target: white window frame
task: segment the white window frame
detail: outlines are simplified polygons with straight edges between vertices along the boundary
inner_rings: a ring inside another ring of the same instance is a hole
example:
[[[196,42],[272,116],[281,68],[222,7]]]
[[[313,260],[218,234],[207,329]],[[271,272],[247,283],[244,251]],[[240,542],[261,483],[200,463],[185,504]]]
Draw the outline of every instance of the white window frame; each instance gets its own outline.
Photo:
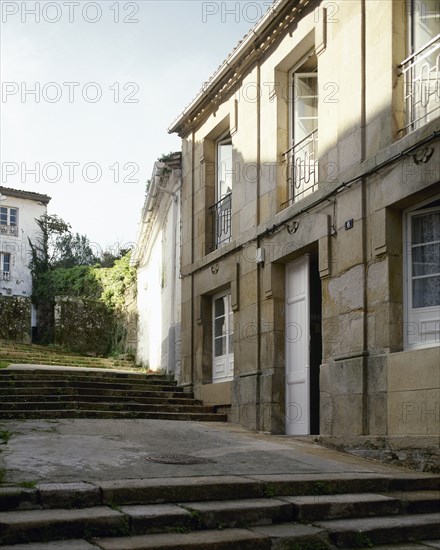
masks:
[[[416,5],[416,0],[405,0],[407,9],[407,19],[406,40],[407,58],[400,64],[399,68],[404,75],[404,90],[406,117],[405,131],[412,131],[421,127],[438,117],[439,83],[438,64],[440,60],[440,33],[427,39],[426,43],[421,45],[415,43],[416,19],[415,14],[421,10]],[[425,16],[438,19],[439,15],[426,10]],[[424,5],[423,1],[419,4]]]
[[[214,225],[214,237],[216,249],[230,242],[232,238],[232,208],[233,172],[233,158],[231,169],[232,176],[230,192],[222,193],[220,182],[222,171],[222,163],[220,162],[219,147],[226,145],[230,145],[233,153],[233,146],[229,130],[215,142],[216,165],[215,186]],[[229,229],[224,231],[225,227]]]
[[[9,281],[10,280],[11,272],[11,263],[12,257],[11,253],[5,252],[0,252],[0,279],[3,280]],[[5,270],[5,259],[6,255],[8,258],[8,270]]]
[[[233,321],[233,314],[231,304],[231,291],[225,291],[212,297],[212,378],[213,383],[227,382],[233,380],[234,372],[234,352],[229,353],[231,338],[233,339],[234,332]],[[222,334],[226,339],[226,343],[225,348],[227,353],[220,356],[215,356],[216,344],[216,339],[218,339],[216,332],[216,320],[220,318],[215,316],[215,302],[220,299],[226,299],[225,303],[227,307],[225,307],[225,329]]]
[[[440,206],[436,206],[431,208],[423,208],[432,203],[440,199],[439,195],[404,211],[403,235],[404,251],[403,249],[404,259],[404,286],[404,350],[410,350],[438,346],[440,345],[440,305],[436,306],[417,308],[412,307],[413,294],[412,291],[412,238],[411,223],[413,217],[423,214],[428,214],[432,212],[440,212]]]
[[[297,114],[297,102],[294,95],[297,80],[299,76],[303,77],[308,76],[318,78],[318,70],[312,72],[301,69],[304,65],[314,54],[314,49],[312,49],[290,70],[288,79],[289,87],[289,151],[300,143],[295,135],[295,129]],[[294,191],[292,187],[292,175],[289,170],[288,202],[291,204],[303,198],[314,191],[318,183],[318,160],[317,156],[318,134],[318,122],[316,128],[312,133],[314,137],[312,138],[311,144],[315,151],[314,167],[309,172],[305,178],[307,181]],[[288,152],[288,165],[291,166],[293,156]],[[319,116],[319,90],[318,93],[318,114],[317,119]],[[309,185],[312,177],[313,179],[313,184]]]
[[[6,234],[9,236],[18,236],[19,216],[19,208],[12,206],[5,206],[1,205],[0,208],[0,214],[2,208],[6,209],[6,216],[7,214],[6,224],[2,224],[0,215],[0,234]],[[15,210],[16,214],[15,217],[16,219],[15,224],[11,224],[11,210]]]

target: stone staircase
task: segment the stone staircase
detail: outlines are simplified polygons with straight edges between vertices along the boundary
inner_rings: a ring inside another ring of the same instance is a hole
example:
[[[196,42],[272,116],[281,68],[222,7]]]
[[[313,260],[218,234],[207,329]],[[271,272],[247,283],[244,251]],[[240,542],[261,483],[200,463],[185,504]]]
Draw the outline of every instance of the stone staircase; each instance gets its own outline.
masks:
[[[90,368],[102,368],[134,371],[139,370],[133,361],[128,360],[79,355],[60,348],[30,344],[23,344],[11,341],[0,340],[0,361],[18,364],[48,365],[59,366],[72,366]]]
[[[322,550],[334,548],[404,548],[414,550],[440,547],[440,520],[439,477],[420,474],[365,474],[338,474],[187,477],[119,480],[95,482],[41,484],[28,489],[17,486],[3,486],[0,491],[0,544],[6,550],[36,550],[40,549],[75,550],[141,550],[145,549],[214,550]]]
[[[226,421],[226,416],[215,413],[213,407],[206,407],[199,401],[195,400],[192,393],[186,392],[173,381],[164,376],[152,375],[112,370],[65,367],[32,367],[11,367],[0,370],[0,419],[20,419],[111,418],[120,419],[131,418],[203,421]]]

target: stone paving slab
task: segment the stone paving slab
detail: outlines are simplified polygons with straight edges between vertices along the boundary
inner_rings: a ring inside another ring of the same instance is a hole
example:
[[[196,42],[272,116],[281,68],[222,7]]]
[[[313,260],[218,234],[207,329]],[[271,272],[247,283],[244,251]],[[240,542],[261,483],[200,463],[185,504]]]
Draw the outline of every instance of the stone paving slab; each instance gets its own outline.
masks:
[[[39,492],[41,505],[45,508],[68,508],[73,507],[77,508],[81,507],[83,508],[96,506],[101,504],[101,496],[99,488],[89,483],[79,482],[75,483],[42,483],[36,486]]]
[[[99,487],[104,501],[122,505],[142,503],[181,502],[205,500],[224,500],[236,498],[256,498],[264,496],[264,487],[260,482],[240,477],[228,476],[201,476],[192,478],[184,477],[162,478],[127,480],[103,481],[99,482]]]
[[[2,550],[98,550],[97,546],[91,544],[84,540],[75,539],[75,540],[56,541],[39,543],[33,543],[21,544],[9,546],[2,546]]]
[[[129,420],[52,420],[0,421],[0,429],[13,432],[7,445],[2,446],[2,465],[6,470],[6,483],[18,483],[24,480],[35,482],[92,482],[100,480],[183,477],[188,476],[241,476],[282,475],[301,476],[336,473],[350,477],[361,474],[388,475],[397,473],[401,476],[405,470],[356,457],[284,436],[272,436],[250,431],[235,425],[219,423],[207,424],[195,422],[133,419]],[[149,454],[185,454],[209,459],[215,462],[195,465],[158,464],[145,460]],[[408,484],[415,486],[422,475],[408,474]],[[396,486],[395,490],[402,490],[402,486]]]
[[[280,500],[291,503],[293,507],[294,516],[292,517],[297,521],[311,521],[318,520],[323,517],[329,519],[391,515],[399,513],[401,508],[400,504],[398,500],[390,497],[371,493],[364,494],[359,494],[326,495],[281,497]]]
[[[164,549],[175,548],[181,550],[204,550],[208,549],[219,550],[271,550],[271,543],[269,537],[243,529],[229,529],[223,531],[219,530],[195,532],[186,534],[165,534],[129,537],[95,539],[94,543],[98,545],[102,550],[135,550]]]
[[[310,494],[313,485],[316,491],[316,482],[319,482],[319,487],[322,494],[333,493],[378,492],[387,492],[389,485],[389,477],[381,473],[364,473],[360,472],[342,473],[322,473],[312,474],[306,473],[299,475],[286,474],[264,475],[249,475],[250,478],[268,484],[275,496]]]
[[[323,528],[295,523],[284,523],[286,524],[264,526],[252,527],[251,531],[271,538],[272,542],[272,550],[286,550],[290,548],[301,548],[301,544],[306,548],[320,550],[328,547],[328,537],[326,532]]]
[[[123,514],[108,507],[101,506],[92,508],[80,509],[61,509],[2,512],[0,523],[1,542],[9,544],[22,543],[29,541],[38,541],[42,539],[55,540],[70,537],[84,537],[86,532],[99,536],[101,534],[111,532],[121,534],[125,532],[126,518]]]
[[[178,527],[192,527],[192,516],[190,512],[176,505],[168,504],[150,505],[124,506],[118,508],[121,512],[131,517],[131,533],[135,535],[139,534],[143,534],[153,529],[160,531],[164,526],[173,528]]]
[[[409,539],[420,540],[426,537],[437,537],[440,533],[440,513],[434,514],[425,514],[392,516],[369,518],[347,519],[324,521],[318,522],[318,525],[327,530],[330,534],[330,538],[339,546],[346,547],[355,544],[360,535],[365,538],[365,542],[369,541],[379,544],[383,544],[389,541],[405,541]]]
[[[201,526],[205,529],[214,529],[219,526],[236,527],[246,525],[262,525],[288,521],[292,521],[292,507],[289,503],[274,499],[245,499],[241,500],[232,500],[217,502],[207,502],[185,503],[181,505],[197,513],[200,519]]]

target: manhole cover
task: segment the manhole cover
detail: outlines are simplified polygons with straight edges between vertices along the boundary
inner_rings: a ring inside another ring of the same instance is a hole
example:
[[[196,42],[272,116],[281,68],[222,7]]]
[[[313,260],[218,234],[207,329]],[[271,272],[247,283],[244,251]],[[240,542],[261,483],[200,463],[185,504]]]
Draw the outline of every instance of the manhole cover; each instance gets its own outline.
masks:
[[[193,464],[214,463],[215,461],[209,459],[186,455],[182,455],[171,454],[167,455],[149,455],[144,458],[149,461],[157,463],[167,464],[171,464],[188,465]]]

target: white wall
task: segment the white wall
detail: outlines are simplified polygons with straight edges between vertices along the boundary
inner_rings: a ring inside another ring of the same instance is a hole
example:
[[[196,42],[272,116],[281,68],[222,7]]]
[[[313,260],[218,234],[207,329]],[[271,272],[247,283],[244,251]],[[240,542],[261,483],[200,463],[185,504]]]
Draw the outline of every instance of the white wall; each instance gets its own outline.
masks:
[[[10,207],[18,209],[18,236],[4,235],[0,233],[0,251],[9,253],[11,254],[10,281],[0,279],[0,294],[26,297],[30,297],[32,293],[32,285],[31,272],[29,266],[31,259],[30,248],[28,238],[35,244],[40,235],[40,230],[35,220],[41,217],[47,210],[46,206],[33,200],[8,196],[3,193],[4,200],[0,201],[1,207]]]
[[[162,369],[167,372],[174,372],[177,378],[180,372],[180,321],[181,317],[180,262],[180,171],[176,170],[159,185],[165,185],[170,193],[175,193],[175,197],[168,193],[163,193],[151,212],[147,210],[138,238],[136,255],[138,263],[137,283],[138,333],[137,362],[154,370]]]

